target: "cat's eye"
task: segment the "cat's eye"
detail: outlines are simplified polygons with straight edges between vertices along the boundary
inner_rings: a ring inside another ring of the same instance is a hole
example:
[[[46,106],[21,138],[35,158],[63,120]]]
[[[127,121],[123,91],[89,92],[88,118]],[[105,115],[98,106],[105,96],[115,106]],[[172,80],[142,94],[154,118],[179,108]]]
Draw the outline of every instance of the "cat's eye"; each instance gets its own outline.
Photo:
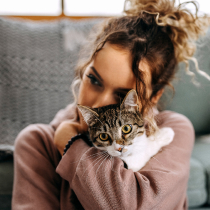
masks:
[[[109,135],[105,133],[101,133],[99,136],[100,140],[105,141],[107,141],[109,139]]]
[[[122,128],[122,132],[125,134],[127,134],[131,132],[132,128],[132,126],[128,124],[126,126],[125,124]]]

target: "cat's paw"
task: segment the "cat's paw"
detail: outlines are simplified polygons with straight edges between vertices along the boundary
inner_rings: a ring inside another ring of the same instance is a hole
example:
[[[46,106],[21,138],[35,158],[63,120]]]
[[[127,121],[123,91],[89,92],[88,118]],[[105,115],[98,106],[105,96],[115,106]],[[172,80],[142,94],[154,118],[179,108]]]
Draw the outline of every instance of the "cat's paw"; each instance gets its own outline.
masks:
[[[136,172],[140,170],[140,169],[144,167],[147,161],[143,162],[145,161],[138,160],[138,164],[137,161],[136,159],[136,163],[132,164],[132,163],[126,166],[128,166],[128,169],[130,169],[134,172]]]
[[[134,172],[140,171],[139,170],[143,167],[139,168],[133,167],[135,168],[127,168],[130,169]]]
[[[137,172],[138,171],[146,164],[147,160],[146,161],[144,157],[142,158],[140,158],[136,156],[126,156],[128,157],[121,158],[126,165],[127,165],[127,169],[131,169],[133,172]]]
[[[173,141],[174,135],[175,135],[173,129],[169,127],[166,127],[162,128],[159,130],[157,136],[158,134],[159,143],[163,146],[165,146],[169,144]]]

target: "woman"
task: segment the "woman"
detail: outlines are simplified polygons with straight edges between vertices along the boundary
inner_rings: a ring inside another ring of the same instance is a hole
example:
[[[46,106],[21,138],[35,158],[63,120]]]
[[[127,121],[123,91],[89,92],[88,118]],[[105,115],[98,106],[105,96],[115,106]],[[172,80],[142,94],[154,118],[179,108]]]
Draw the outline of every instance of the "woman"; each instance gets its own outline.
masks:
[[[109,159],[104,159],[102,154],[94,148],[89,146],[81,139],[77,139],[63,156],[63,152],[66,144],[72,137],[87,130],[87,127],[73,103],[65,109],[60,111],[49,125],[38,124],[29,126],[22,131],[16,139],[15,162],[15,173],[12,209],[142,209],[187,209],[186,191],[189,173],[189,162],[194,140],[194,130],[188,119],[182,115],[169,111],[157,112],[155,117],[158,127],[171,127],[175,133],[174,141],[164,148],[139,171],[134,173],[130,170],[125,169],[122,161],[115,157],[111,163]],[[172,80],[178,63],[182,61],[186,62],[193,54],[195,50],[192,39],[196,40],[207,26],[206,19],[193,16],[180,7],[175,7],[173,2],[166,0],[138,0],[131,1],[130,8],[125,10],[127,16],[108,19],[95,37],[89,57],[77,68],[77,79],[74,84],[79,84],[77,103],[94,108],[112,104],[119,103],[128,91],[134,89],[138,92],[142,115],[147,119],[149,112],[158,102],[166,85]]]

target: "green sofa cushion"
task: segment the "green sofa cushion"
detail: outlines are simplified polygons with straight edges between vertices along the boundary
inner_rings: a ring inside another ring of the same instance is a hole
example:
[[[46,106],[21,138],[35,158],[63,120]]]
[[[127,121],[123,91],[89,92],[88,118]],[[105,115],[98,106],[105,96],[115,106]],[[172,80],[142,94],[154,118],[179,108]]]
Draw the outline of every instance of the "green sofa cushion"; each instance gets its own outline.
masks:
[[[205,185],[206,181],[205,170],[203,166],[199,161],[194,158],[191,158],[190,163],[190,175],[188,183],[187,195],[189,204],[189,207],[198,207],[206,203],[207,199],[206,183]]]
[[[13,178],[13,160],[9,159],[11,160],[7,160],[0,162],[0,196],[3,195],[10,195],[12,194]]]
[[[13,185],[13,171],[14,173],[13,166],[13,159],[12,158],[5,160],[1,162],[0,163],[0,209],[3,210],[10,210],[11,208],[12,189]]]
[[[210,129],[209,125],[210,121],[210,113],[209,109],[210,105],[210,81],[196,72],[194,63],[190,60],[190,70],[194,72],[196,76],[195,80],[201,85],[198,87],[192,83],[192,77],[186,74],[185,69],[185,64],[181,63],[179,66],[179,72],[175,75],[176,79],[172,83],[175,89],[175,94],[173,98],[172,97],[167,90],[161,101],[167,99],[168,105],[162,108],[171,110],[182,114],[189,118],[193,125],[195,129],[196,134],[210,134]],[[210,29],[206,36],[202,38],[198,41],[197,50],[195,56],[197,59],[200,69],[204,71],[210,75],[210,61],[209,57],[210,51]]]
[[[195,143],[195,146],[192,155],[192,157],[197,159],[203,166],[205,170],[206,180],[206,187],[208,192],[210,192],[210,143],[202,142],[202,140],[201,139],[197,139]],[[210,194],[208,194],[208,196],[207,201],[209,205],[210,203]],[[200,179],[199,175],[197,178],[197,179],[199,178]]]

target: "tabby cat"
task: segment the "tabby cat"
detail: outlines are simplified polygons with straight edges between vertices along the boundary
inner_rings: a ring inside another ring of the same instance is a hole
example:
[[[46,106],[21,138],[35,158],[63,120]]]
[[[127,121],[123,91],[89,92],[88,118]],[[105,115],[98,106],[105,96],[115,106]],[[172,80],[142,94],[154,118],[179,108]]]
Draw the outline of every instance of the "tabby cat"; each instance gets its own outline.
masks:
[[[90,139],[95,147],[101,150],[107,151],[109,155],[121,158],[127,165],[127,169],[131,169],[135,172],[141,169],[147,162],[151,157],[158,153],[159,150],[164,146],[168,145],[173,139],[174,135],[174,131],[168,127],[162,128],[157,131],[153,134],[147,137],[144,124],[144,121],[141,114],[138,110],[137,100],[138,100],[137,94],[135,90],[130,90],[127,94],[121,104],[111,105],[106,106],[98,108],[91,108],[80,105],[78,107],[84,119],[88,126],[88,130]]]

